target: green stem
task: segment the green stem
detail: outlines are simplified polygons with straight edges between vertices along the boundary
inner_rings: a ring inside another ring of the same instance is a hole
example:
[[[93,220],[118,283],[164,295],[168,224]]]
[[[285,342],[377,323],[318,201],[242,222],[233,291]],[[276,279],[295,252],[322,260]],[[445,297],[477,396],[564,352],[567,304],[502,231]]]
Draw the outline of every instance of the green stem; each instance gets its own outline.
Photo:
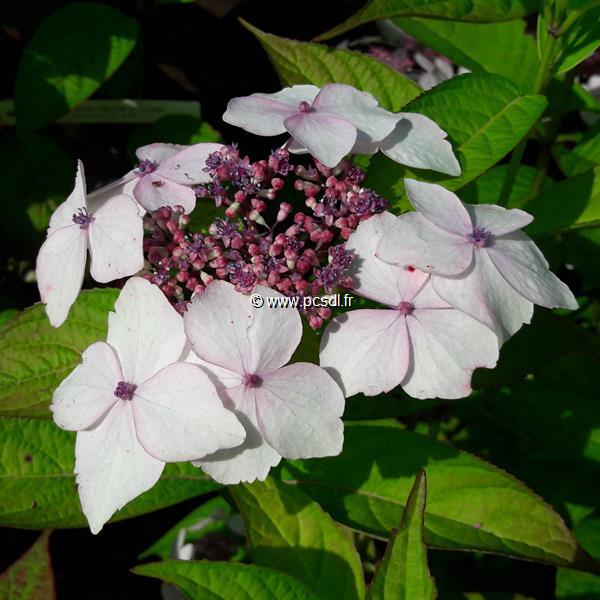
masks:
[[[551,76],[551,67],[555,57],[556,42],[557,38],[550,34],[544,47],[539,68],[537,72],[536,78],[533,89],[533,94],[541,94],[545,89]],[[527,134],[517,146],[512,153],[507,174],[502,187],[497,205],[503,206],[507,206],[513,186],[516,180],[517,174],[523,155],[527,141]]]

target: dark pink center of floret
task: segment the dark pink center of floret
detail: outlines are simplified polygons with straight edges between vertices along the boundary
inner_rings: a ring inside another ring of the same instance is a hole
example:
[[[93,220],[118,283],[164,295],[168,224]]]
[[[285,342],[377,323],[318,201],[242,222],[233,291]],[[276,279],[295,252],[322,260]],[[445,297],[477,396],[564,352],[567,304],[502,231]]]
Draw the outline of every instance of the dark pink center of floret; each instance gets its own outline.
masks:
[[[138,177],[143,177],[148,174],[154,172],[158,167],[158,162],[147,159],[143,159],[145,160],[140,161],[134,170],[134,174]]]
[[[242,377],[242,382],[245,386],[253,388],[259,387],[262,383],[262,379],[258,375],[254,374],[244,374],[243,379]]]
[[[301,101],[298,106],[298,110],[301,112],[306,113],[311,112],[311,105],[307,102],[305,101]]]
[[[126,400],[130,401],[133,397],[136,389],[137,389],[137,385],[123,381],[119,381],[113,395],[122,400]]]
[[[487,245],[490,240],[491,236],[491,232],[481,227],[475,227],[471,233],[466,236],[469,241],[475,245],[479,247],[483,247]]]
[[[414,305],[411,303],[406,301],[402,301],[396,307],[400,314],[406,316],[412,313],[414,309]]]
[[[81,230],[82,229],[88,230],[90,224],[95,220],[92,213],[88,213],[87,208],[79,208],[78,213],[74,213],[72,216],[73,223],[79,225]]]

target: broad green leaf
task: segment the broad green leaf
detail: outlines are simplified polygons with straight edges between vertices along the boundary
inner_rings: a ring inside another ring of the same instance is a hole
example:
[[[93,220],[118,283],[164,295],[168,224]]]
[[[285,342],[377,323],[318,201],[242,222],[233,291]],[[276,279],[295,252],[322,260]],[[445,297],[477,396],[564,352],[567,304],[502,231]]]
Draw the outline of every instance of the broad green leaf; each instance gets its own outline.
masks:
[[[36,130],[50,123],[90,96],[115,72],[132,50],[136,42],[138,30],[136,22],[110,6],[93,2],[83,2],[68,5],[50,14],[37,29],[26,48],[18,70],[15,93],[17,124],[22,131]]]
[[[232,508],[220,495],[202,504],[168,530],[164,535],[138,557],[142,559],[151,556],[157,556],[164,560],[171,558],[180,532],[185,529],[184,543],[196,543],[208,533],[231,537],[231,533],[226,521],[232,517]]]
[[[318,40],[330,39],[357,27],[376,20],[405,16],[457,20],[471,22],[484,22],[507,21],[527,15],[537,9],[538,3],[534,0],[370,0],[362,9],[344,22],[316,38]]]
[[[596,124],[582,137],[581,141],[570,150],[561,145],[555,145],[553,148],[553,153],[558,162],[563,173],[569,177],[580,174],[600,165],[600,124]]]
[[[372,94],[379,100],[380,104],[389,110],[397,111],[408,102],[419,95],[421,89],[416,83],[378,60],[361,53],[342,49],[335,49],[319,44],[296,41],[266,33],[242,21],[243,25],[257,38],[267,53],[282,82],[289,85],[310,83],[320,87],[330,83],[345,83]]]
[[[503,164],[489,170],[460,190],[459,195],[464,202],[475,204],[497,204],[508,170],[508,164]],[[524,208],[533,192],[533,187],[537,177],[536,169],[527,165],[521,165],[518,169],[516,178],[507,204],[507,208]],[[548,176],[544,177],[543,190],[552,185],[552,179]]]
[[[497,74],[507,77],[521,90],[525,92],[532,90],[539,64],[534,39],[525,33],[525,22],[521,20],[487,24],[466,23],[434,19],[408,18],[399,18],[393,20],[401,29],[427,46],[448,57],[455,63],[474,72],[481,71]]]
[[[535,218],[533,222],[526,230],[529,235],[538,236],[563,231],[600,225],[600,166],[595,169],[560,182],[550,187],[529,203],[526,208]]]
[[[2,442],[2,451],[0,455],[0,526],[5,526],[36,529],[40,528],[87,527],[87,522],[81,510],[73,471],[75,454],[74,448],[75,434],[61,430],[51,420],[13,418],[0,418],[0,438]],[[219,488],[217,484],[189,463],[168,464],[159,482],[150,490],[127,505],[112,518],[114,522],[156,510]]]
[[[434,547],[488,552],[562,565],[574,564],[579,556],[576,542],[560,517],[546,504],[522,483],[499,469],[473,456],[421,435],[402,430],[392,422],[351,423],[346,423],[344,450],[340,456],[312,461],[289,461],[282,468],[282,478],[303,491],[320,504],[333,518],[349,527],[385,539],[400,520],[404,503],[417,473],[425,468],[428,478],[428,498],[425,521],[425,543]]]
[[[368,595],[369,600],[409,600],[418,598],[422,600],[434,600],[438,595],[427,564],[427,553],[424,541],[424,519],[427,491],[427,481],[425,472],[421,471],[417,476],[406,503],[399,529],[391,535],[384,557],[378,567]]]
[[[310,586],[323,600],[363,599],[365,594],[361,562],[350,539],[317,504],[299,490],[278,481],[268,479],[264,482],[237,485],[229,489],[241,512],[246,528],[252,558],[255,563],[281,571],[296,577]]]
[[[82,352],[92,343],[105,339],[108,325],[108,315],[118,295],[118,289],[105,288],[82,292],[72,307],[68,319],[59,329],[50,326],[43,304],[37,304],[27,309],[0,331],[0,415],[31,416],[49,416],[48,406],[55,388],[79,363]]]
[[[565,34],[561,38],[562,51],[559,59],[555,67],[555,73],[562,73],[570,70],[576,66],[596,50],[600,44],[600,6],[584,13]]]
[[[155,578],[177,586],[190,600],[223,600],[227,599],[244,600],[318,600],[319,596],[315,595],[308,586],[287,574],[254,565],[234,564],[223,562],[172,560],[136,566],[131,571],[136,574]],[[331,573],[332,579],[336,575]]]
[[[18,309],[8,308],[0,311],[0,329],[4,327],[8,322],[18,315],[20,311]]]
[[[0,597],[9,600],[52,600],[56,597],[54,579],[48,545],[49,532],[45,530],[27,552],[7,569],[4,573],[0,574]]]
[[[169,115],[159,119],[151,125],[138,128],[131,134],[128,145],[128,153],[134,160],[135,150],[139,147],[156,142],[189,145],[204,142],[221,142],[221,135],[207,123],[189,115]]]
[[[391,206],[397,209],[406,209],[410,206],[405,194],[404,179],[408,177],[434,182],[452,190],[459,189],[502,159],[525,136],[541,115],[546,105],[545,97],[536,95],[521,95],[513,84],[504,77],[485,73],[473,73],[456,77],[443,83],[408,104],[402,111],[420,113],[431,118],[447,133],[461,164],[462,174],[458,177],[450,177],[430,171],[414,170],[398,164],[381,154],[375,155],[371,161],[366,184],[391,201]]]

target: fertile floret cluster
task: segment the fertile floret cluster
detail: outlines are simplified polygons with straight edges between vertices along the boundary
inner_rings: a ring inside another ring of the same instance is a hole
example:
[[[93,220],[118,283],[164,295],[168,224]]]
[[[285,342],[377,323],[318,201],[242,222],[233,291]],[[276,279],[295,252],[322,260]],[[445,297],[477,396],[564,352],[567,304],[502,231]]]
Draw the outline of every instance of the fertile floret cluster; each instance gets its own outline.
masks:
[[[249,292],[257,285],[269,286],[287,296],[314,296],[331,293],[334,288],[352,288],[352,279],[346,274],[353,258],[343,245],[362,221],[385,210],[387,201],[371,190],[362,186],[365,173],[345,160],[332,170],[315,159],[310,167],[292,164],[287,150],[281,148],[273,151],[268,158],[254,162],[240,155],[238,147],[224,146],[207,158],[205,170],[210,176],[209,182],[195,186],[197,197],[211,200],[224,209],[224,216],[213,221],[206,232],[192,231],[191,220],[182,206],[162,207],[144,217],[146,269],[143,276],[160,287],[179,312],[185,312],[193,294],[201,294],[214,279],[226,280],[234,284],[238,291]],[[304,312],[312,328],[318,328],[331,314],[327,307],[309,307]],[[195,210],[201,214],[203,205],[200,201]]]

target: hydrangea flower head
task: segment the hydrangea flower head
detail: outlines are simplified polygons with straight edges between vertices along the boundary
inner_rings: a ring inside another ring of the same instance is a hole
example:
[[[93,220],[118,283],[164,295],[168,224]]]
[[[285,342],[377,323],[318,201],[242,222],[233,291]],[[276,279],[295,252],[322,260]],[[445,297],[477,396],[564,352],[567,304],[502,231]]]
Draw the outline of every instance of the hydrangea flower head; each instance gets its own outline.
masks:
[[[246,428],[246,441],[236,448],[221,451],[194,462],[218,481],[228,484],[264,479],[272,466],[277,465],[282,458],[303,458],[338,455],[343,444],[343,426],[341,417],[344,407],[343,393],[333,379],[321,367],[308,363],[296,363],[285,366],[300,342],[302,331],[300,315],[296,309],[254,308],[247,295],[237,292],[232,284],[224,281],[213,282],[200,296],[195,298],[184,316],[185,330],[195,355],[188,359],[202,365],[219,384],[225,405],[234,411]],[[256,286],[253,292],[266,296],[281,296],[265,286]]]
[[[183,321],[157,287],[140,278],[132,278],[127,282],[115,304],[115,312],[110,313],[107,342],[94,343],[84,352],[82,362],[55,390],[51,407],[55,422],[64,429],[77,431],[75,471],[82,507],[93,533],[97,533],[116,511],[155,484],[159,478],[166,462],[191,460],[223,448],[238,446],[246,438],[244,429],[232,412],[224,408],[214,385],[204,371],[192,364],[178,362],[185,345]]]
[[[382,239],[377,249],[377,256],[388,262],[398,265],[412,265],[433,275],[433,287],[438,295],[451,305],[476,318],[496,332],[501,343],[531,319],[534,304],[549,308],[562,307],[575,310],[578,305],[570,289],[550,271],[548,263],[533,241],[520,230],[533,220],[532,216],[519,209],[507,209],[494,205],[466,205],[454,194],[438,185],[407,179],[405,183],[409,198],[416,211],[401,215]]]
[[[231,100],[223,117],[223,121],[259,135],[270,136],[289,133],[300,148],[306,148],[312,155],[326,166],[333,168],[351,151],[357,141],[368,143],[382,140],[395,128],[396,120],[392,114],[378,106],[377,100],[371,95],[344,84],[328,84],[321,89],[311,85],[296,85],[272,94],[256,94]]]
[[[347,243],[347,249],[354,254],[353,271],[354,290],[357,294],[385,305],[386,309],[365,309],[355,310],[336,316],[326,328],[321,344],[320,363],[342,386],[347,397],[360,392],[371,395],[387,392],[399,385],[410,395],[417,398],[441,398],[452,399],[468,396],[471,391],[471,378],[474,368],[495,366],[498,356],[497,340],[493,332],[473,318],[453,308],[439,297],[432,287],[430,275],[412,267],[393,266],[380,260],[375,254],[378,243],[395,224],[395,216],[386,212],[361,223]]]
[[[86,256],[89,248],[91,259],[90,273],[96,281],[103,283],[134,274],[141,270],[144,264],[143,251],[143,223],[136,202],[127,195],[119,194],[104,197],[103,202],[95,212],[88,211],[84,166],[79,160],[74,190],[51,216],[47,238],[39,251],[36,267],[36,274],[41,298],[52,326],[58,327],[64,322],[81,288],[85,272]]]

